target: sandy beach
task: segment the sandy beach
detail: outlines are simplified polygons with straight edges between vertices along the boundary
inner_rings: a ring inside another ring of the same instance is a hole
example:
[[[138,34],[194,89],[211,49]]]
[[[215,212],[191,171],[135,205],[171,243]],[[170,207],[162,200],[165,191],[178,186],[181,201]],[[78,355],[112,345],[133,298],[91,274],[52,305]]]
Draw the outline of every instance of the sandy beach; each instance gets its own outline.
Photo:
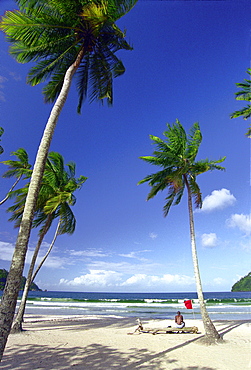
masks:
[[[137,326],[137,322],[130,318],[78,317],[62,318],[34,317],[27,317],[23,327],[25,332],[10,335],[1,365],[1,369],[13,369],[28,370],[43,369],[50,370],[55,369],[59,370],[74,369],[141,369],[202,370],[243,370],[251,368],[251,321],[232,320],[216,321],[214,323],[217,329],[224,339],[223,343],[211,346],[204,345],[199,341],[204,332],[202,321],[198,320],[188,320],[185,326],[197,326],[200,334],[160,334],[154,335],[145,333],[137,334],[132,334]],[[144,327],[157,328],[165,327],[174,323],[170,320],[152,321],[143,321]]]

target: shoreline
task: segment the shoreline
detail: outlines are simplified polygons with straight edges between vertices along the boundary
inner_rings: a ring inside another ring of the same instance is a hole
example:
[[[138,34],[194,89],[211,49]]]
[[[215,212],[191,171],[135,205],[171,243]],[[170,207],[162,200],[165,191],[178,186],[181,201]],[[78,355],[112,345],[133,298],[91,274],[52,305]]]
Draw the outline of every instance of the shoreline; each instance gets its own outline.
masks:
[[[204,334],[203,321],[196,319],[186,319],[186,326],[197,326],[200,334],[158,334],[154,335],[145,333],[129,335],[133,333],[137,327],[137,321],[133,318],[94,316],[60,316],[26,315],[22,334],[10,334],[1,365],[2,369],[30,370],[41,369],[48,370],[55,369],[66,370],[73,368],[78,370],[94,368],[99,369],[130,369],[183,370],[187,369],[205,370],[225,370],[248,369],[251,365],[250,351],[251,347],[250,338],[251,320],[213,320],[214,324],[225,341],[221,344],[209,346],[202,345],[199,340]],[[173,320],[146,320],[142,319],[143,326],[154,328],[166,327],[173,324]]]
[[[72,321],[105,320],[111,320],[118,321],[122,320],[127,321],[131,323],[131,325],[135,324],[137,327],[137,320],[140,319],[144,323],[148,324],[152,324],[157,323],[163,326],[169,326],[174,324],[174,320],[168,319],[170,318],[164,319],[145,318],[135,317],[130,317],[118,315],[114,314],[115,315],[85,315],[81,314],[71,315],[55,315],[33,314],[26,314],[25,312],[24,319],[24,323],[31,323],[53,321]],[[211,319],[214,323],[229,322],[227,323],[234,322],[242,322],[251,323],[251,317],[248,319],[238,318],[237,315],[235,319]],[[203,325],[202,318],[187,318],[184,320],[187,326],[193,326],[199,323]]]

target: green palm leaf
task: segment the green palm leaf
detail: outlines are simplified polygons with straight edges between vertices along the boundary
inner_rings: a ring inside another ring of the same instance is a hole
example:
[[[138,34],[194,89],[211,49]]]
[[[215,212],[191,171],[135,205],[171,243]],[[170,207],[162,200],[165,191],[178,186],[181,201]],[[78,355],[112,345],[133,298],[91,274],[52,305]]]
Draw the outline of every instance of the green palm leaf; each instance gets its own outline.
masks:
[[[251,102],[251,80],[249,80],[245,79],[243,83],[236,83],[236,86],[242,90],[235,93],[236,99],[237,100],[247,101]],[[240,117],[242,116],[244,120],[246,120],[251,117],[251,106],[249,103],[247,106],[241,109],[234,112],[230,115],[230,118],[235,118]],[[250,126],[246,134],[249,137],[251,137],[251,126]],[[251,70],[250,67],[247,71],[250,77],[251,75]]]
[[[28,155],[24,148],[19,148],[17,151],[11,152],[11,155],[15,156],[19,159],[17,160],[11,160],[1,161],[0,163],[4,164],[8,166],[8,170],[4,172],[3,177],[7,178],[23,176],[26,178],[30,177],[32,172],[31,170],[31,166],[28,161]]]

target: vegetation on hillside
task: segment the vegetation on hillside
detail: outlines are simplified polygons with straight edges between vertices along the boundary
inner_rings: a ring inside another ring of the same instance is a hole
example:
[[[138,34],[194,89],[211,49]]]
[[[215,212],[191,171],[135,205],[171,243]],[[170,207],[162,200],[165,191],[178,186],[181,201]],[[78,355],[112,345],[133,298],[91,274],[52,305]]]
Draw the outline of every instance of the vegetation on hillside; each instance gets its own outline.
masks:
[[[243,291],[251,291],[251,272],[249,272],[249,274],[243,277],[233,285],[231,290],[232,292]]]
[[[8,274],[8,271],[4,269],[0,269],[0,290],[4,290],[5,285]],[[32,283],[29,290],[34,291],[41,291],[41,289],[34,283]],[[23,275],[21,282],[20,290],[23,290],[26,282],[26,279]]]

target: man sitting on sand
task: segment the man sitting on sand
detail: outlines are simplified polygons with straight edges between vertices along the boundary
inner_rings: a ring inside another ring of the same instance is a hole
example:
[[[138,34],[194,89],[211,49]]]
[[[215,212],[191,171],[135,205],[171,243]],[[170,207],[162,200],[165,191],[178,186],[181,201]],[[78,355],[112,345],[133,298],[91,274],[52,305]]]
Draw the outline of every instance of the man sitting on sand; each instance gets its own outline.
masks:
[[[174,325],[178,328],[183,328],[185,326],[185,322],[183,321],[183,317],[180,313],[180,311],[178,311],[176,316],[175,317],[175,321],[176,325]]]

